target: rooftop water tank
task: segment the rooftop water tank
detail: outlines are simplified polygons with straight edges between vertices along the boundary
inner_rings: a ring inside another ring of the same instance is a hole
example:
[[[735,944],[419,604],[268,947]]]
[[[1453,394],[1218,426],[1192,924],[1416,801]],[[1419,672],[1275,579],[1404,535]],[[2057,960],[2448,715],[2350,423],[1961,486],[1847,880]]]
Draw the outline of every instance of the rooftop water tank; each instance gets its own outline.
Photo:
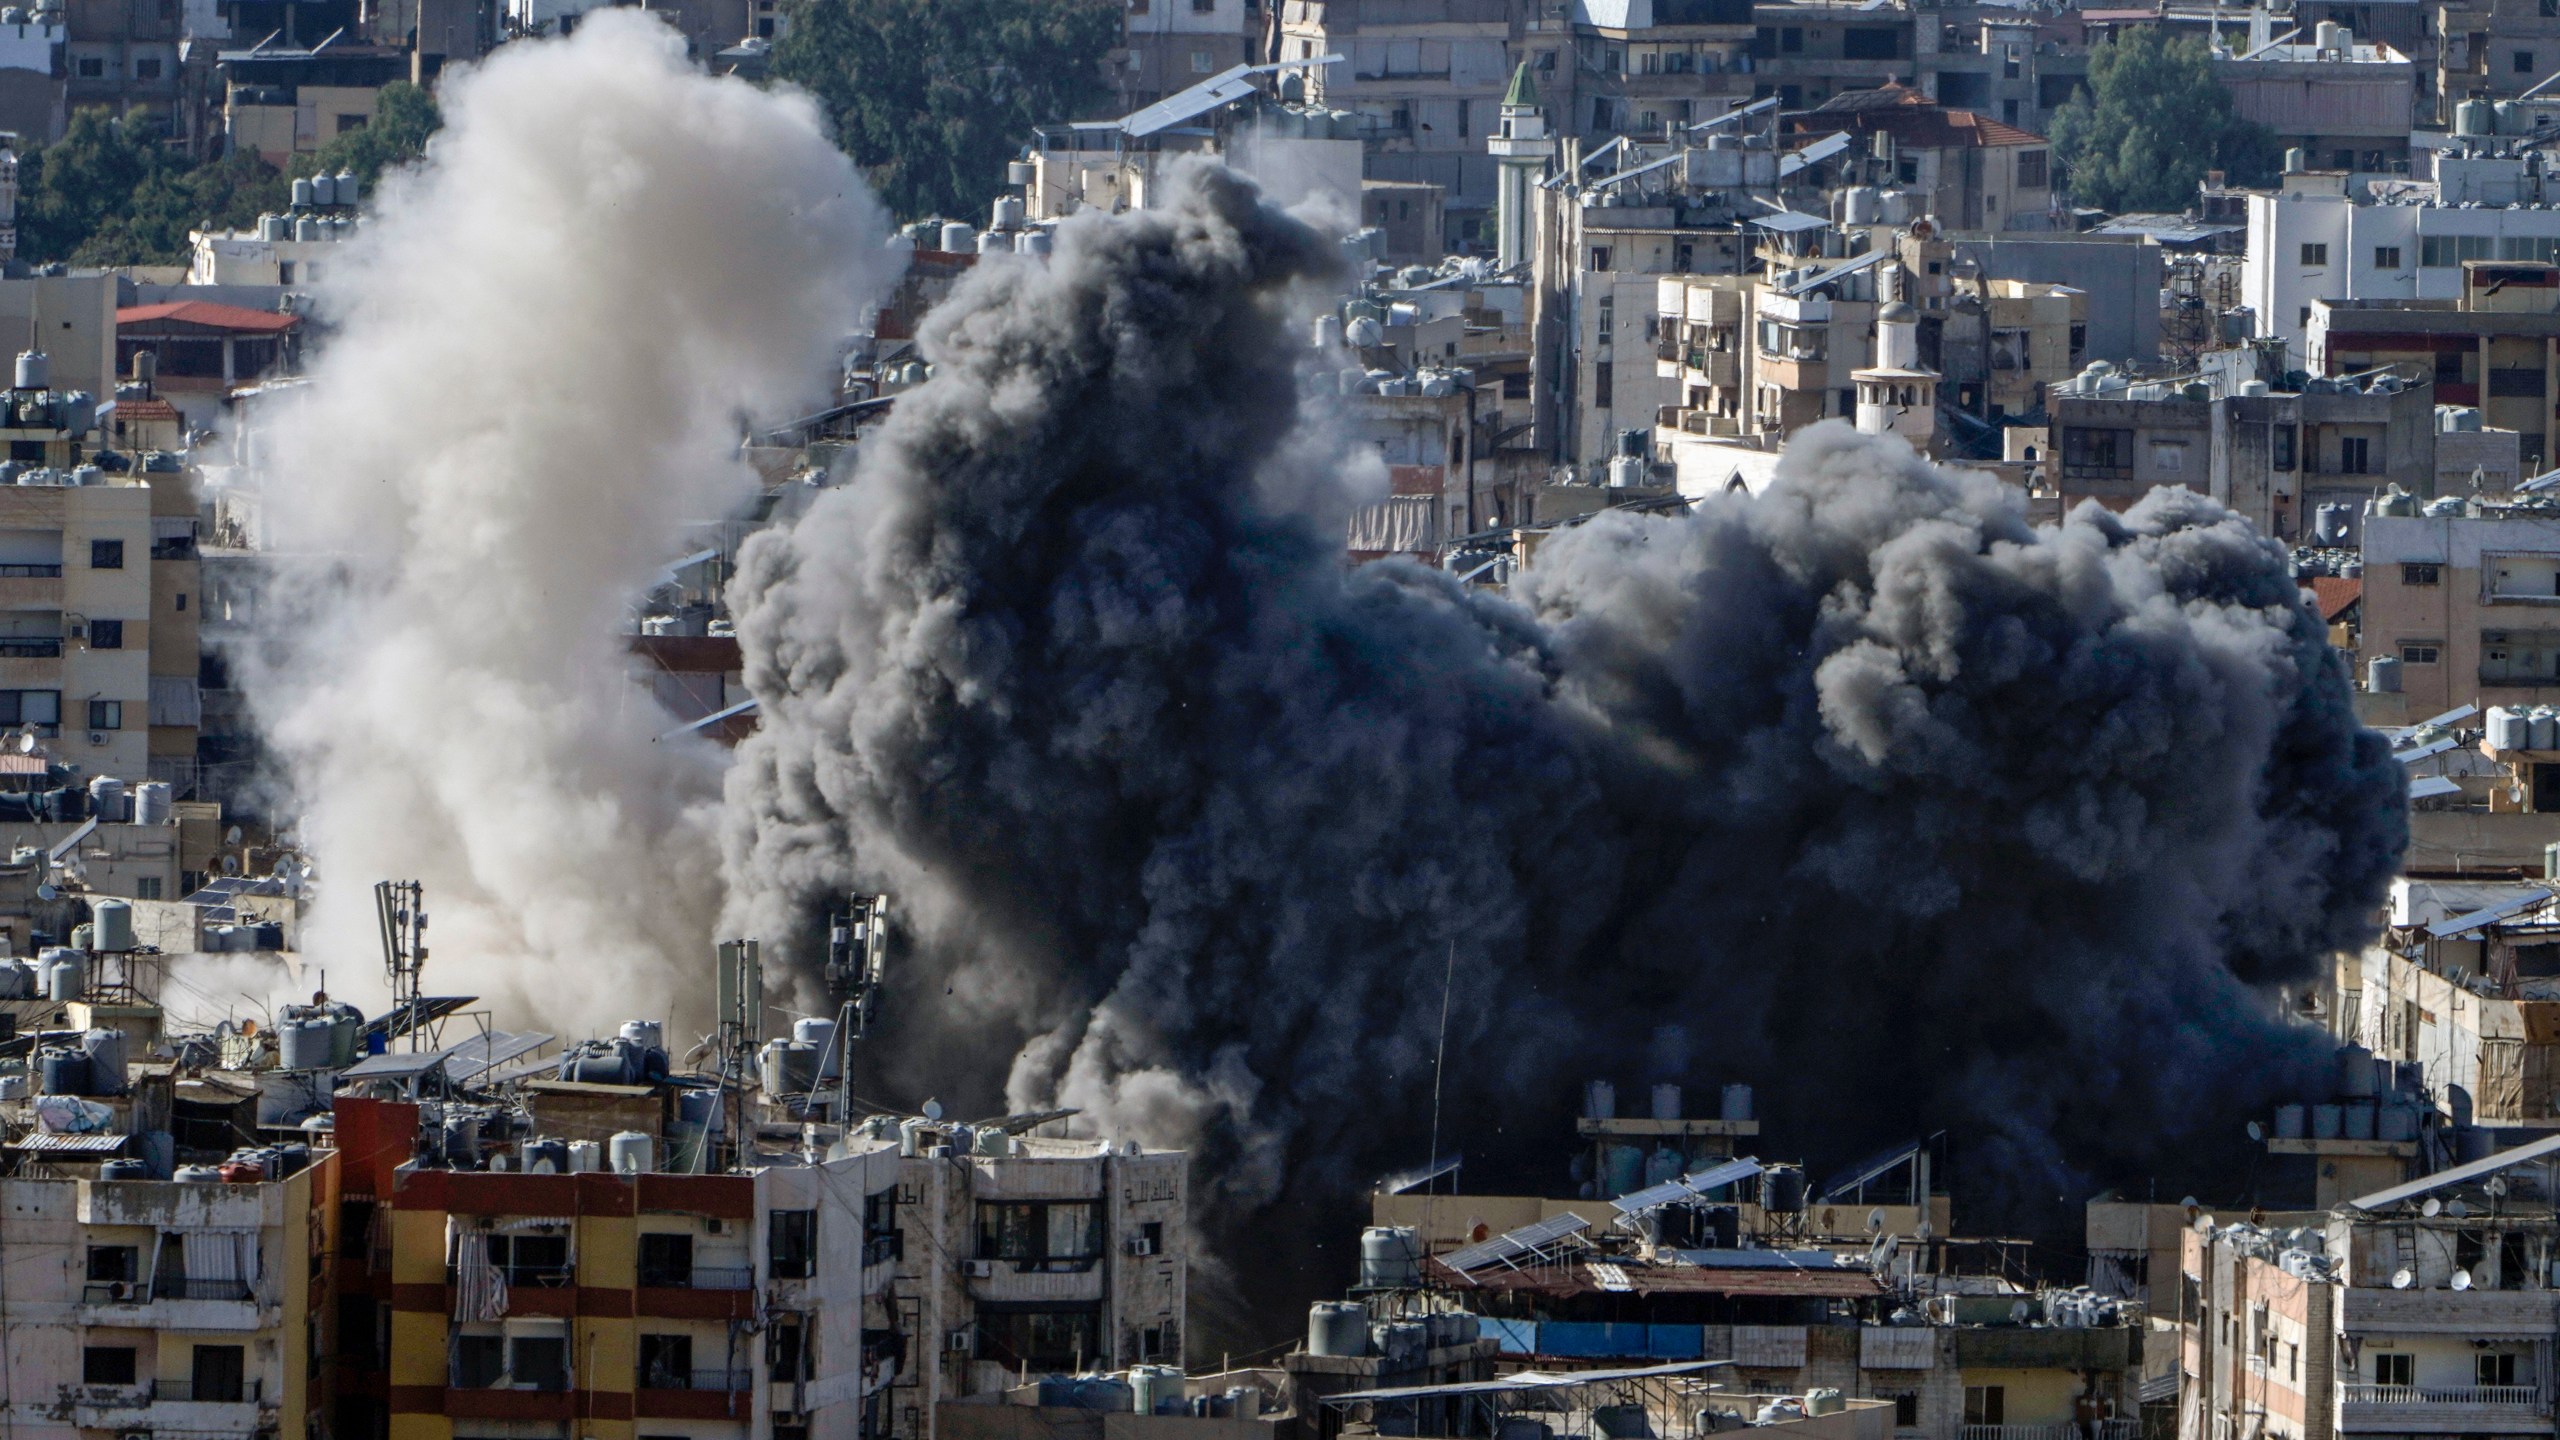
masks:
[[[1370,1227],[1362,1233],[1359,1283],[1368,1288],[1411,1288],[1419,1283],[1420,1247],[1416,1231],[1409,1227]]]
[[[2356,1102],[2344,1107],[2342,1113],[2341,1137],[2345,1139],[2367,1141],[2375,1139],[2376,1111],[2374,1104],[2367,1102]]]
[[[293,180],[290,188],[291,204],[293,208],[298,210],[307,208],[314,203],[315,188],[310,177],[300,177]]]
[[[2350,1043],[2339,1047],[2336,1053],[2336,1094],[2343,1099],[2371,1098],[2374,1092],[2373,1052],[2360,1044]]]
[[[336,177],[336,203],[341,206],[354,206],[360,201],[362,181],[352,170],[342,170]]]
[[[329,1068],[335,1059],[335,1026],[327,1016],[303,1014],[281,1019],[277,1029],[279,1066],[287,1070],[315,1070]]]
[[[975,252],[981,255],[989,255],[1010,253],[1013,248],[1010,234],[990,229],[979,234],[976,239]]]
[[[2401,694],[2402,686],[2401,659],[2397,656],[2377,655],[2368,659],[2367,690],[2375,694]]]
[[[84,1033],[80,1044],[89,1061],[92,1093],[103,1095],[121,1095],[126,1088],[127,1068],[126,1037],[122,1031],[98,1026]]]
[[[1050,232],[1044,229],[1031,229],[1018,232],[1016,239],[1016,253],[1033,256],[1045,256],[1051,253],[1053,246],[1053,238]]]
[[[2311,1106],[2311,1138],[2324,1140],[2340,1138],[2343,1122],[2343,1111],[2340,1105],[2330,1103]]]
[[[609,1140],[607,1147],[609,1165],[612,1173],[629,1175],[649,1172],[654,1169],[652,1136],[636,1131],[616,1132]]]
[[[36,1070],[39,1091],[45,1094],[79,1096],[90,1093],[90,1059],[84,1050],[63,1046],[44,1049],[40,1054]]]
[[[2556,713],[2548,707],[2537,707],[2528,714],[2530,743],[2527,748],[2543,751],[2560,750],[2560,713]]]
[[[1678,1084],[1662,1083],[1651,1086],[1651,1104],[1652,1118],[1657,1121],[1676,1121],[1681,1119],[1682,1091]]]
[[[321,218],[311,214],[303,214],[295,217],[293,231],[293,239],[298,242],[309,243],[317,243],[323,238]]]
[[[46,998],[57,1003],[67,1003],[85,998],[85,964],[78,951],[65,949],[53,952],[54,957],[47,967]]]
[[[2495,133],[2494,109],[2487,100],[2471,99],[2458,103],[2455,110],[2454,134],[2465,137],[2484,137]]]
[[[2307,1109],[2304,1105],[2296,1103],[2277,1106],[2274,1115],[2274,1133],[2278,1139],[2301,1139],[2306,1137],[2308,1121]]]
[[[310,203],[316,206],[332,206],[337,203],[335,176],[324,173],[309,178]]]
[[[992,206],[992,228],[1007,231],[1018,228],[1023,224],[1025,216],[1024,202],[1020,197],[1005,195],[996,198]]]
[[[148,781],[134,787],[133,823],[153,825],[166,824],[173,818],[173,786],[168,782]]]
[[[1721,1089],[1720,1118],[1728,1122],[1747,1121],[1752,1119],[1753,1097],[1752,1087],[1747,1084],[1728,1084]]]
[[[268,213],[260,216],[258,224],[259,239],[270,243],[283,241],[289,237],[289,221],[287,216],[279,213]]]
[[[39,391],[47,389],[49,382],[49,361],[45,353],[38,350],[29,350],[18,353],[15,368],[15,388],[20,390]]]
[[[964,222],[952,221],[944,223],[940,228],[939,248],[952,254],[974,253],[976,248],[976,233],[973,227]]]
[[[1033,162],[1016,160],[1008,163],[1007,174],[1007,183],[1016,186],[1027,186],[1035,182],[1036,176],[1036,168]]]
[[[840,1048],[836,1043],[836,1021],[825,1017],[801,1017],[794,1022],[792,1039],[813,1049],[818,1057],[817,1075],[820,1080],[835,1080],[840,1074]]]
[[[603,1146],[594,1140],[573,1140],[568,1143],[567,1168],[569,1173],[591,1173],[601,1169],[603,1160]]]
[[[106,953],[129,953],[137,948],[130,901],[108,898],[97,901],[93,907],[93,950]]]

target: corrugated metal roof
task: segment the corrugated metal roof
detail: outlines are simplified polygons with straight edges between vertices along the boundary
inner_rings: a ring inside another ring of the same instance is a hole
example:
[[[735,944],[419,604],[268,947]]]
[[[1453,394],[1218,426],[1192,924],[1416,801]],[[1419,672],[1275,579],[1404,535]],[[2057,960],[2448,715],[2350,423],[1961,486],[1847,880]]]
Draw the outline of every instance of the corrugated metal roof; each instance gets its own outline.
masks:
[[[1432,1386],[1395,1387],[1342,1393],[1320,1397],[1326,1404],[1337,1405],[1366,1402],[1477,1394],[1517,1393],[1564,1389],[1633,1380],[1668,1378],[1732,1366],[1731,1360],[1694,1360],[1641,1368],[1553,1373],[1523,1372],[1499,1379]]]
[[[2370,1212],[2382,1210],[2441,1189],[2478,1180],[2520,1164],[2560,1154],[2560,1136],[2552,1136],[2429,1176],[2346,1202],[2347,1207]]]

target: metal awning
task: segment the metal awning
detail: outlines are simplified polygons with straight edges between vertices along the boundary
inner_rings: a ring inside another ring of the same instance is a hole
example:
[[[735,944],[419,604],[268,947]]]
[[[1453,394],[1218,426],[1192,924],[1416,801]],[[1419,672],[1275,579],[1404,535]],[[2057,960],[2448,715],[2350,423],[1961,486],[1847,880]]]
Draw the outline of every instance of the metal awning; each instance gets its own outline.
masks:
[[[37,1131],[10,1142],[5,1148],[22,1153],[80,1156],[109,1156],[121,1154],[131,1137],[121,1134],[71,1133],[52,1133]]]
[[[2560,1155],[2560,1136],[2552,1136],[2426,1177],[2345,1202],[2347,1207],[2370,1212],[2382,1210],[2438,1190],[2479,1180],[2519,1165]]]
[[[1117,125],[1122,132],[1133,138],[1144,138],[1256,93],[1249,77],[1283,70],[1335,64],[1347,57],[1337,54],[1258,65],[1238,65],[1123,118]]]
[[[1800,296],[1877,263],[1885,258],[1885,251],[1869,251],[1862,256],[1830,268],[1794,286],[1783,289],[1780,293],[1792,297]]]
[[[1541,1392],[1629,1381],[1648,1381],[1701,1373],[1709,1369],[1733,1367],[1733,1360],[1696,1360],[1639,1368],[1558,1373],[1524,1372],[1494,1380],[1347,1392],[1319,1397],[1328,1406],[1451,1396]]]
[[[1610,1203],[1625,1216],[1637,1216],[1668,1204],[1690,1199],[1704,1199],[1703,1192],[1760,1176],[1764,1168],[1753,1158],[1742,1157],[1619,1197]]]
[[[1830,223],[1825,218],[1792,211],[1782,210],[1771,214],[1746,217],[1745,223],[1782,233],[1797,233],[1826,226]]]
[[[1845,133],[1835,133],[1780,157],[1778,172],[1781,178],[1789,177],[1810,166],[1837,156],[1850,148],[1851,138]]]
[[[444,1051],[410,1053],[386,1053],[369,1056],[342,1072],[342,1079],[352,1081],[383,1079],[409,1079],[419,1077],[442,1067],[446,1059]]]

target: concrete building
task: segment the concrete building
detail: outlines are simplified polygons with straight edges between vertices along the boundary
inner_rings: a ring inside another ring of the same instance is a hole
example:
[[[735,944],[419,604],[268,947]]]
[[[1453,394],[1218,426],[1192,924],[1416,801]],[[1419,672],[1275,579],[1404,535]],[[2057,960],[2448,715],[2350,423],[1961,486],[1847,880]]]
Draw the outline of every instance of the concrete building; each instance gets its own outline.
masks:
[[[301,317],[202,300],[185,300],[130,307],[117,311],[115,350],[120,367],[129,374],[140,359],[152,370],[153,397],[172,407],[188,430],[212,430],[226,425],[226,409],[235,393],[290,373],[298,367]],[[198,234],[200,257],[208,246],[237,244],[276,249],[263,241],[235,241]],[[285,275],[295,274],[295,260],[275,260]],[[314,262],[305,278],[316,278]]]
[[[2552,464],[2549,433],[2560,388],[2560,264],[2474,260],[2461,264],[2462,292],[2455,300],[2374,300],[2314,303],[2304,349],[2313,373],[2354,374],[2392,365],[2405,374],[2432,376],[2439,402],[2478,408],[2486,427],[2518,433],[2521,463],[2528,474]]]
[[[1111,79],[1119,93],[1119,112],[1131,114],[1226,70],[1265,58],[1256,53],[1266,15],[1262,0],[1130,0],[1124,8],[1122,44],[1113,54]]]
[[[1977,232],[2062,229],[2055,208],[2054,176],[2050,149],[2045,138],[1989,116],[1936,104],[1912,87],[1890,82],[1876,89],[1838,95],[1791,122],[1805,134],[1848,133],[1888,168],[1887,181],[1915,195],[1918,213],[1944,231]]]
[[[2560,690],[2560,632],[2543,621],[2560,569],[2560,517],[2530,507],[2442,500],[2426,508],[2447,513],[2372,513],[2362,516],[2362,644],[2365,657],[2396,656],[2402,661],[2401,683],[2413,714],[2435,714],[2465,702],[2530,705],[2550,702]]]
[[[2560,210],[2547,205],[2541,169],[2516,154],[2440,154],[2435,182],[2399,182],[2378,199],[2351,192],[2346,175],[2335,173],[2288,175],[2279,190],[2247,197],[2248,235],[2240,298],[2254,315],[2257,334],[2303,345],[2316,301],[2459,300],[2463,293],[2462,265],[2470,260],[2560,260]]]
[[[291,169],[296,159],[310,157],[331,140],[371,121],[382,85],[412,76],[412,52],[387,46],[337,43],[321,48],[295,48],[290,40],[282,44],[219,52],[216,65],[223,96],[222,126],[227,147],[254,154],[279,169]],[[306,38],[306,45],[329,38],[325,35]]]
[[[1279,61],[1341,54],[1348,62],[1309,71],[1309,99],[1359,116],[1365,178],[1427,183],[1442,188],[1449,230],[1446,249],[1489,249],[1497,167],[1484,142],[1497,131],[1501,98],[1520,58],[1543,59],[1536,71],[1543,85],[1565,40],[1560,21],[1540,21],[1557,29],[1536,57],[1512,53],[1530,15],[1517,0],[1285,0],[1278,13]]]
[[[66,391],[82,391],[101,399],[113,395],[118,372],[116,303],[117,281],[113,275],[95,273],[0,278],[0,347],[13,353],[31,346],[48,354],[50,380]]]
[[[2275,131],[2280,145],[2302,149],[2311,162],[2336,170],[2366,173],[2406,172],[2420,72],[2410,56],[2331,22],[2300,26],[2298,40],[2272,42],[2217,59],[2215,75],[2232,94],[2238,115]]]
[[[2199,1221],[2185,1232],[2179,1317],[2182,1391],[2177,1433],[2186,1440],[2247,1432],[2293,1440],[2364,1434],[2435,1436],[2545,1433],[2552,1426],[2552,1345],[2560,1336],[2550,1280],[2556,1225],[2542,1161],[2560,1145],[2554,1138],[2342,1202],[2317,1226],[2288,1229]]]

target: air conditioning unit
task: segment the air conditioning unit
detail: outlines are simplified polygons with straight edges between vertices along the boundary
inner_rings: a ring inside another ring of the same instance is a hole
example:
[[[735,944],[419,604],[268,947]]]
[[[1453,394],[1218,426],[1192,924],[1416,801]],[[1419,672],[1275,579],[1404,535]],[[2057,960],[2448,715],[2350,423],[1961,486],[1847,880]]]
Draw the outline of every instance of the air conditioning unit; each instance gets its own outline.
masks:
[[[1155,1244],[1151,1238],[1144,1236],[1136,1236],[1128,1239],[1125,1246],[1127,1254],[1134,1257],[1147,1257],[1155,1254]]]
[[[89,732],[88,737],[88,743],[94,746],[107,744],[107,736],[101,732]]]
[[[705,1233],[715,1235],[725,1233],[723,1220],[715,1217],[706,1217],[705,1222]]]
[[[973,1325],[965,1325],[949,1331],[946,1337],[946,1350],[954,1352],[973,1352],[975,1348],[975,1331]]]
[[[131,1282],[117,1281],[110,1282],[107,1288],[110,1301],[114,1303],[128,1303],[133,1297],[134,1288]]]
[[[994,1274],[994,1261],[979,1259],[965,1262],[967,1277],[975,1279],[985,1279],[992,1278]]]

